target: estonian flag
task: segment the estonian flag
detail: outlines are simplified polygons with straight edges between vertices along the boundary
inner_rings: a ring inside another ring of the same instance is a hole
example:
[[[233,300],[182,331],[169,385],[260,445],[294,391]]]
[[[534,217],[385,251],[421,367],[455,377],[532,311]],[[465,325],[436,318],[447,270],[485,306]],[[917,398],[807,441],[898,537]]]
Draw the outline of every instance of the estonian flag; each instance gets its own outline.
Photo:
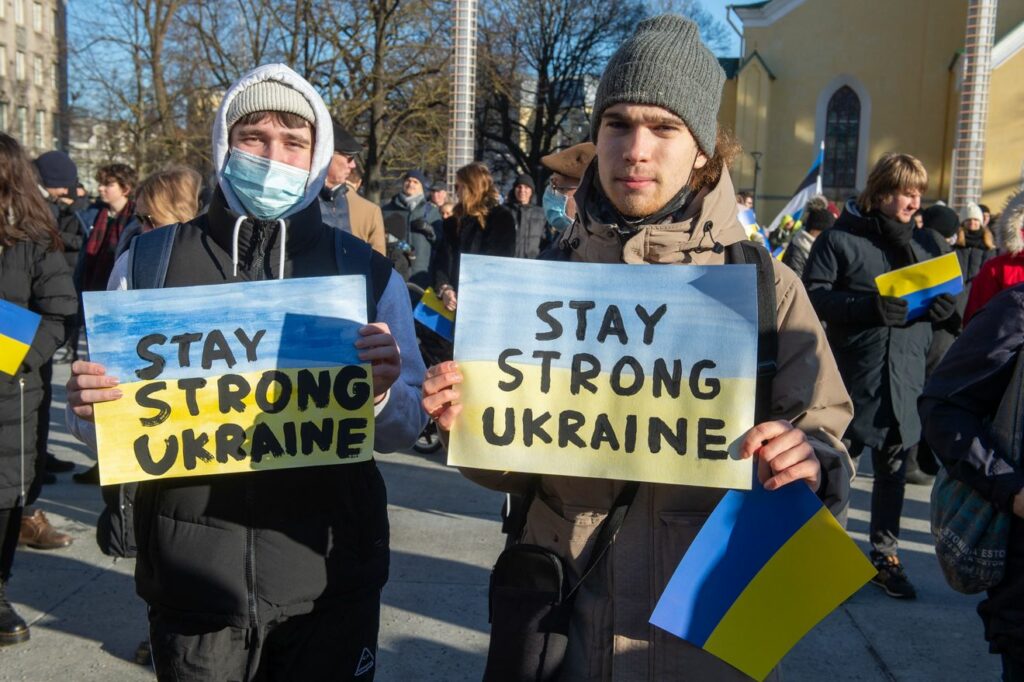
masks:
[[[822,193],[821,174],[821,169],[824,159],[824,141],[822,141],[821,146],[811,168],[798,187],[794,195],[769,226],[767,232],[772,233],[777,229],[786,215],[791,216],[794,221],[800,220],[807,201],[816,194]]]
[[[955,296],[963,291],[963,283],[962,274],[956,253],[951,253],[891,271],[876,277],[875,282],[881,295],[903,298],[908,304],[907,320],[911,321],[924,315],[933,300],[940,295],[947,294]]]
[[[427,288],[418,304],[414,310],[413,315],[415,320],[448,341],[454,341],[454,327],[455,313],[447,309],[431,288]]]
[[[27,354],[41,320],[41,316],[4,300],[0,300],[0,372],[15,376],[20,366]]]

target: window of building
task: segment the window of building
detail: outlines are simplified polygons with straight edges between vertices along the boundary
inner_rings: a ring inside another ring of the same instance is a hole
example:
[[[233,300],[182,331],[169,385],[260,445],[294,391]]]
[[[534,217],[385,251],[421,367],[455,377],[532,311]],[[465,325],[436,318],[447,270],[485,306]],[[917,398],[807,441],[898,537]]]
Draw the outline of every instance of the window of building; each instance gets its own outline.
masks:
[[[6,102],[0,102],[0,130],[7,132],[9,125],[9,104]]]
[[[43,32],[43,7],[41,2],[33,2],[32,15],[33,29],[38,32]]]
[[[7,78],[7,50],[6,45],[0,44],[0,78]],[[0,0],[0,4],[2,4],[2,0]]]
[[[14,7],[15,23],[18,25],[24,25],[25,21],[25,0],[14,0]]]
[[[21,144],[25,145],[27,141],[28,123],[28,111],[27,107],[17,107],[16,112],[16,136]]]
[[[51,88],[56,90],[59,88],[58,69],[58,65],[56,61],[51,63],[50,74]]]
[[[6,2],[0,1],[0,19],[6,19]]]
[[[44,147],[46,120],[46,112],[38,109],[35,114],[34,139],[34,146],[36,149],[40,149]]]
[[[44,86],[44,69],[42,56],[37,55],[33,55],[33,83],[37,86]]]
[[[852,192],[856,186],[856,181],[861,112],[861,103],[856,93],[848,86],[843,86],[834,93],[828,103],[826,116],[824,165],[822,171],[822,186],[830,191]]]
[[[16,73],[15,75],[17,80],[25,80],[26,76],[26,57],[25,53],[21,51],[16,51],[15,68]]]

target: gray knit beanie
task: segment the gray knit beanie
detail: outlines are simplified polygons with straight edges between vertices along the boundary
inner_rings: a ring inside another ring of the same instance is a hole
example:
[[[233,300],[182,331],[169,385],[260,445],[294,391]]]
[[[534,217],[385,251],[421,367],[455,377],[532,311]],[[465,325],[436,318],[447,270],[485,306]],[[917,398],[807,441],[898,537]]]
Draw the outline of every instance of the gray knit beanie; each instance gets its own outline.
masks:
[[[245,115],[263,111],[272,111],[290,113],[300,116],[315,126],[315,115],[312,107],[304,95],[283,82],[275,80],[263,80],[255,83],[238,93],[231,102],[226,113],[226,122],[228,131],[241,118]]]
[[[725,74],[717,59],[701,41],[698,28],[692,21],[676,15],[663,15],[640,22],[635,34],[625,41],[610,59],[598,87],[591,122],[591,136],[595,141],[603,112],[613,104],[624,103],[660,106],[672,112],[684,121],[703,152],[710,157],[714,154],[717,129],[717,118]]]

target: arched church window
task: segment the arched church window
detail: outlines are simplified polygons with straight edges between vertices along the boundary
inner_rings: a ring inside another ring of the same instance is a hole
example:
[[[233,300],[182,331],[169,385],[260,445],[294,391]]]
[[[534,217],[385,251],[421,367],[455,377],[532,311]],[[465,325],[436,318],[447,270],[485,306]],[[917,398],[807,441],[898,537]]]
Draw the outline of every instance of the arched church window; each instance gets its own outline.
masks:
[[[851,191],[855,189],[856,182],[861,106],[859,96],[848,86],[843,86],[836,91],[829,100],[827,108],[825,134],[825,150],[822,180],[823,187],[833,191]]]

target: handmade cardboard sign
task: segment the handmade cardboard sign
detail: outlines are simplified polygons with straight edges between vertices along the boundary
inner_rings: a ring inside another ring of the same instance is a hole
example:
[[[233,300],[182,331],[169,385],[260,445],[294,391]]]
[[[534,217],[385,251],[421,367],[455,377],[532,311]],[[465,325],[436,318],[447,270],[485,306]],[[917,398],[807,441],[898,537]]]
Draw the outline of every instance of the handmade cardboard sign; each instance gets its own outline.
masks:
[[[754,266],[644,267],[519,260],[462,255],[455,355],[465,379],[461,389],[463,410],[451,436],[448,464],[496,470],[749,489],[752,481],[752,465],[737,456],[741,437],[753,425],[757,343],[756,272]]]
[[[122,399],[95,405],[100,484],[360,462],[372,458],[374,426],[372,377],[369,365],[360,363],[354,343],[366,318],[365,280],[361,277],[322,277],[167,289],[84,293],[84,303],[90,359],[105,366],[107,374],[119,378]]]
[[[729,491],[705,523],[675,571],[650,618],[651,623],[706,650],[755,679],[762,680],[809,630],[876,574],[876,570],[826,508],[803,482],[795,482],[770,493],[758,485],[748,492]]]

